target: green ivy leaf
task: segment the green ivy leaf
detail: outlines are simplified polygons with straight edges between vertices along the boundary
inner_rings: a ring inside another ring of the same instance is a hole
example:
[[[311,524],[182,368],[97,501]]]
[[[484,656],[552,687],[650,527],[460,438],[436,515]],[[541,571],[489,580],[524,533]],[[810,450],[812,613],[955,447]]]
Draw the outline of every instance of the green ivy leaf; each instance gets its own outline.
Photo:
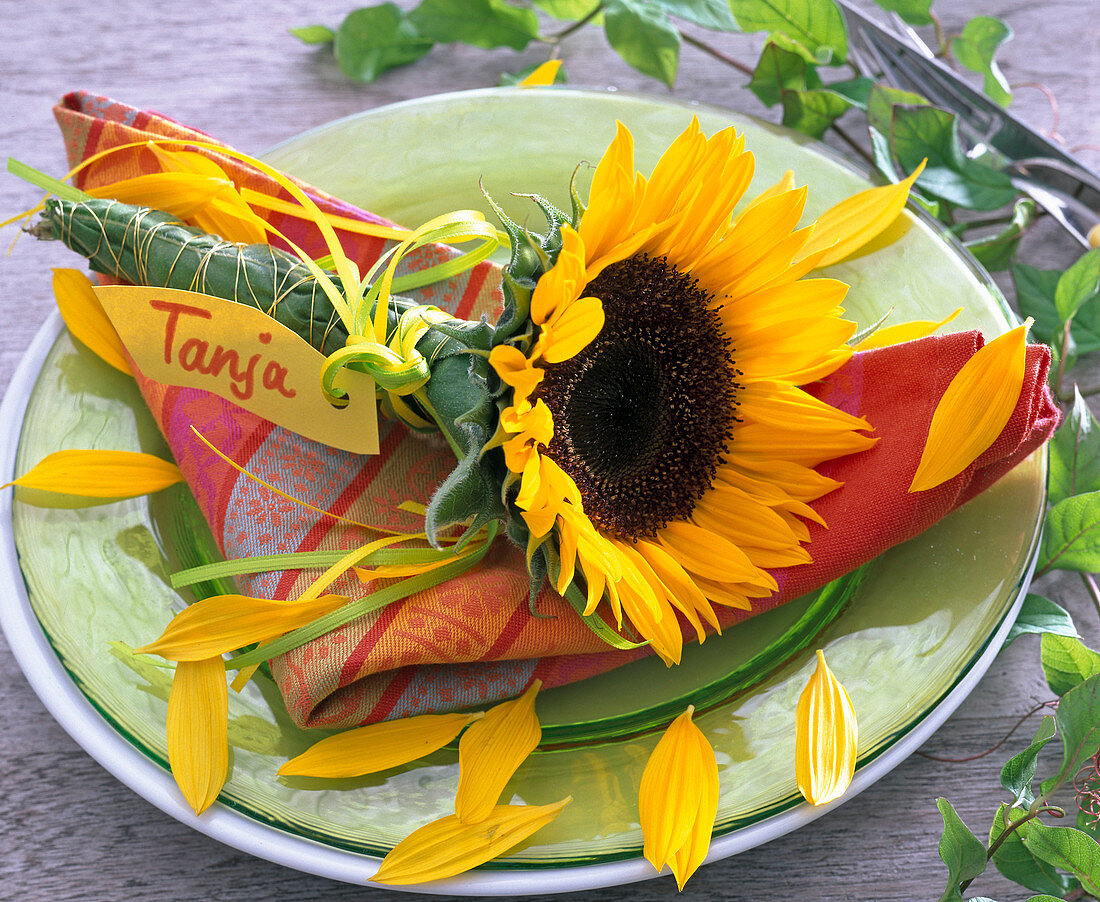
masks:
[[[833,0],[730,0],[730,5],[737,22],[745,32],[764,31],[772,35],[783,34],[805,52],[807,61],[822,64],[843,63],[847,55],[848,43],[847,30],[840,10]]]
[[[1094,674],[1064,693],[1055,714],[1057,728],[1063,742],[1063,761],[1057,773],[1041,784],[1044,795],[1067,780],[1072,778],[1100,747],[1100,675]],[[1050,635],[1050,639],[1064,643],[1078,641]]]
[[[1100,425],[1093,416],[1085,400],[1075,385],[1074,392],[1074,402],[1068,416],[1056,433],[1050,445],[1048,493],[1054,502],[1082,493],[1100,491]]]
[[[985,268],[992,272],[1003,270],[1009,267],[1016,252],[1022,236],[1034,221],[1038,206],[1029,197],[1016,200],[1011,220],[1001,231],[994,235],[966,242],[966,247]]]
[[[1079,638],[1052,634],[1044,634],[1041,640],[1041,662],[1045,678],[1050,689],[1059,696],[1064,695],[1090,678],[1100,673],[1100,654],[1084,645]]]
[[[951,49],[955,57],[963,66],[983,76],[983,90],[994,101],[1006,107],[1011,103],[1012,95],[1005,79],[994,59],[997,49],[1013,36],[1011,30],[1002,20],[988,16],[978,16],[968,21],[961,32],[951,43]]]
[[[927,25],[932,24],[933,20],[930,14],[932,0],[874,0],[879,7],[889,12],[897,12],[906,23],[913,25]]]
[[[1055,335],[1060,329],[1062,321],[1054,304],[1054,292],[1062,271],[1058,270],[1044,270],[1020,263],[1014,263],[1010,269],[1013,280],[1018,303],[1023,314],[1032,317],[1034,321],[1031,331],[1035,337],[1048,344],[1052,343]]]
[[[871,92],[875,84],[873,79],[862,76],[853,79],[830,83],[827,89],[846,98],[855,106],[862,110],[866,111],[869,101]]]
[[[693,23],[712,31],[735,32],[740,30],[737,22],[734,18],[728,0],[654,0],[654,2],[668,14]]]
[[[1037,339],[1056,347],[1061,344],[1064,323],[1055,306],[1055,290],[1062,274],[1062,270],[1042,270],[1020,263],[1015,263],[1011,268],[1019,306],[1023,315],[1034,317],[1032,332]],[[1069,345],[1065,350],[1068,365],[1072,364],[1078,354],[1086,354],[1100,349],[1100,304],[1093,303],[1100,295],[1094,294],[1081,304],[1072,322]]]
[[[607,0],[605,11],[605,33],[610,46],[630,65],[642,73],[661,80],[671,88],[674,84],[678,68],[681,39],[679,32],[659,7],[636,0]]]
[[[783,91],[800,90],[807,88],[807,71],[812,71],[802,56],[769,40],[764,46],[748,87],[766,106],[771,107],[781,102]]]
[[[891,147],[894,155],[904,170],[910,172],[925,158],[928,164],[916,183],[921,189],[951,203],[977,210],[997,209],[1013,201],[1017,195],[1009,176],[979,161],[966,156],[959,141],[957,117],[953,113],[930,106],[905,106],[893,104],[890,133]]]
[[[1015,796],[1012,806],[1029,805],[1035,800],[1031,792],[1031,786],[1036,772],[1039,752],[1055,736],[1055,718],[1049,715],[1045,715],[1029,746],[1009,759],[1003,767],[1000,775],[1001,785]]]
[[[316,24],[313,25],[289,29],[290,34],[296,37],[304,43],[310,45],[315,45],[327,43],[334,41],[337,33],[332,29],[324,25]]]
[[[1030,852],[1038,858],[1056,867],[1070,872],[1079,880],[1083,889],[1092,896],[1100,896],[1100,845],[1089,835],[1072,827],[1051,827],[1037,820],[1031,822],[1024,841]]]
[[[983,872],[987,863],[985,847],[961,820],[948,800],[940,798],[936,801],[943,820],[943,831],[939,844],[939,856],[948,868],[947,888],[939,902],[958,902],[962,897],[958,887],[961,882],[971,880]]]
[[[1076,314],[1083,304],[1095,297],[1100,286],[1100,248],[1094,248],[1083,255],[1059,277],[1055,291],[1055,306],[1063,322]]]
[[[1067,498],[1057,503],[1047,512],[1042,546],[1037,567],[1040,572],[1050,569],[1058,569],[1089,573],[1100,571],[1100,492],[1089,492]]]
[[[409,15],[409,19],[420,33],[439,43],[461,42],[486,49],[503,46],[522,51],[539,33],[538,17],[532,10],[512,6],[502,0],[423,0]]]
[[[912,107],[930,105],[926,99],[917,94],[876,83],[871,88],[867,102],[867,116],[870,127],[885,136],[890,134],[893,123],[893,107],[897,105]]]
[[[597,0],[531,0],[534,5],[552,17],[560,20],[571,21],[580,20],[589,14],[597,5]],[[602,15],[592,20],[593,22],[602,21]]]
[[[1069,613],[1059,605],[1042,596],[1028,593],[1021,607],[1020,612],[1005,641],[1005,648],[1021,635],[1030,634],[1054,633],[1058,635],[1077,637],[1079,635]]]
[[[1077,881],[1061,873],[1053,866],[1044,860],[1036,857],[1027,847],[1023,841],[1031,821],[1013,830],[1004,840],[992,857],[993,864],[1003,876],[1035,892],[1050,894],[1059,899],[1077,887]],[[1005,819],[1010,809],[1006,803],[1001,803],[990,832],[990,846],[1004,833]]]
[[[394,3],[384,3],[379,5],[355,10],[346,17],[335,36],[334,51],[338,65],[347,76],[360,81],[371,82],[387,70],[419,60],[432,48],[433,43],[419,34],[400,9]]]
[[[782,124],[786,126],[815,138],[820,138],[833,122],[852,106],[851,102],[841,95],[828,90],[798,90],[782,92],[783,113]]]

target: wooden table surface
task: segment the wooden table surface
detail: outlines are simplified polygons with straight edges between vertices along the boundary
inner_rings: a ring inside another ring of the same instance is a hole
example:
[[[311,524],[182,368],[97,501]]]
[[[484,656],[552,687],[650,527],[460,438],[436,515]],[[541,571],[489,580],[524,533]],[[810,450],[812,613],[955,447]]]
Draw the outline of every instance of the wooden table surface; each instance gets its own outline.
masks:
[[[329,120],[402,99],[496,84],[500,74],[541,60],[539,49],[477,51],[455,45],[438,47],[418,65],[390,73],[373,85],[354,84],[341,76],[329,54],[302,46],[286,29],[314,22],[336,25],[352,5],[323,0],[268,0],[263,4],[210,0],[170,4],[136,0],[104,0],[99,4],[52,0],[32,5],[0,2],[0,152],[57,174],[66,162],[50,108],[66,92],[80,88],[162,112],[253,153]],[[0,900],[218,900],[409,899],[409,894],[352,886],[292,871],[223,846],[165,815],[111,777],[54,722],[26,681],[7,646],[0,641]],[[986,829],[995,809],[1002,754],[998,753],[967,764],[949,764],[915,754],[871,788],[805,829],[698,871],[685,890],[686,898],[774,900],[937,900],[945,872],[936,854],[941,821],[934,800],[947,796],[976,833]],[[1086,160],[1100,166],[1100,5],[1090,0],[937,0],[935,7],[949,29],[979,11],[1005,18],[1017,35],[1000,56],[1010,83],[1044,83],[1058,99],[1057,121],[1046,96],[1035,87],[1020,87],[1013,110],[1038,129],[1058,131]],[[1000,654],[973,694],[921,750],[958,759],[993,745],[1030,706],[1050,695],[1041,677],[1036,637],[1025,637]],[[0,335],[0,388],[6,387],[31,338],[53,308],[48,268],[57,264],[56,249],[22,241],[0,264],[0,294],[7,309]],[[674,95],[773,118],[744,87],[746,77],[686,45]],[[621,64],[598,31],[579,33],[563,52],[572,83],[670,96],[664,87]],[[1046,267],[1066,266],[1079,251],[1052,228],[1040,228],[1024,245],[1023,260]],[[1094,648],[1100,638],[1097,614],[1076,579],[1066,578],[1047,591],[1068,607]],[[599,893],[606,900],[656,900],[676,895],[674,882],[666,877]],[[10,176],[0,178],[0,219],[33,203],[34,193]],[[980,878],[971,890],[1007,902],[1028,895],[995,875]],[[731,35],[717,43],[744,61],[754,61],[758,39]]]

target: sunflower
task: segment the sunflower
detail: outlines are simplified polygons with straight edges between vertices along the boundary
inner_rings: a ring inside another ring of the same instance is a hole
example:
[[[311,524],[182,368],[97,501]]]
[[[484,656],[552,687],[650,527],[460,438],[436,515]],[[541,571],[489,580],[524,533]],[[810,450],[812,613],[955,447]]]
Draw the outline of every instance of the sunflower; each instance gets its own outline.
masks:
[[[586,616],[606,603],[620,631],[625,618],[668,664],[679,663],[683,638],[677,611],[704,641],[706,626],[721,631],[715,606],[745,609],[778,589],[770,569],[808,563],[809,521],[825,525],[811,504],[840,485],[814,469],[825,461],[871,447],[870,423],[820,401],[802,389],[848,362],[855,324],[842,318],[846,285],[831,278],[807,277],[837,243],[853,244],[845,230],[814,236],[813,225],[801,228],[807,190],[780,183],[733,216],[754,174],[754,158],[732,128],[706,138],[695,120],[665,151],[648,181],[634,169],[632,135],[622,124],[593,174],[588,204],[574,224],[562,224],[560,252],[532,290],[529,337],[493,348],[489,361],[512,394],[501,414],[505,465],[518,489],[513,501],[529,531],[528,554],[552,541],[550,577],[558,592],[583,586]]]

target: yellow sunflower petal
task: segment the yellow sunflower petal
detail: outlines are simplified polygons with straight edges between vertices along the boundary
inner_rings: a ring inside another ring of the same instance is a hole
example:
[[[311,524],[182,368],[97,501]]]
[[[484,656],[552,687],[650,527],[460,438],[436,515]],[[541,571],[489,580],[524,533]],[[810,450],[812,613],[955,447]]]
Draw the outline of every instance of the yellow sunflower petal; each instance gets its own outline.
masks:
[[[822,651],[818,649],[816,670],[801,694],[796,708],[796,776],[799,790],[812,805],[821,805],[840,797],[851,783],[856,762],[858,733],[855,713],[851,700],[843,686],[829,670]]]
[[[635,181],[634,164],[633,137],[628,129],[619,121],[615,136],[596,168],[590,190],[589,203],[578,228],[586,253],[586,260],[591,261],[609,255],[622,238],[629,233],[628,227],[633,220],[641,183]]]
[[[542,357],[549,363],[560,363],[574,357],[596,338],[604,326],[605,319],[602,302],[597,297],[584,297],[558,312],[551,321],[544,325],[540,343]]]
[[[491,816],[508,781],[522,763],[537,746],[541,736],[541,729],[533,706],[541,682],[536,679],[520,698],[497,704],[466,730],[459,743],[459,781],[455,803],[456,816],[462,823],[473,824],[483,821]]]
[[[803,256],[822,250],[826,253],[818,262],[818,266],[827,266],[840,261],[849,256],[889,226],[905,207],[911,186],[926,166],[923,161],[909,177],[897,183],[868,189],[851,196],[828,210],[817,219],[814,234],[802,251]]]
[[[725,582],[750,582],[776,588],[774,579],[752,563],[744,552],[727,539],[686,521],[671,521],[658,534],[659,541],[678,563],[686,569],[701,576]]]
[[[138,653],[159,655],[169,660],[184,661],[201,660],[278,636],[304,625],[348,603],[348,598],[337,595],[326,595],[307,601],[279,601],[239,595],[220,595],[198,601],[177,614],[157,640],[137,650]]]
[[[518,844],[555,819],[572,797],[567,797],[558,802],[545,806],[505,805],[494,807],[487,818],[475,824],[462,823],[455,814],[444,817],[419,828],[395,846],[386,857],[372,878],[373,882],[393,885],[414,884],[447,878],[462,873],[499,856]]]
[[[94,498],[113,499],[136,497],[155,492],[184,480],[176,464],[152,455],[140,452],[97,450],[66,450],[50,453],[28,472],[0,488],[15,485],[49,492]]]
[[[553,85],[563,61],[559,59],[551,59],[541,64],[517,84],[519,87],[526,88]]]
[[[721,242],[717,243],[692,269],[692,275],[705,284],[713,286],[717,295],[730,293],[726,287],[737,283],[755,268],[765,263],[783,268],[789,265],[797,251],[801,249],[809,233],[801,235],[797,247],[787,248],[792,232],[802,217],[807,194],[806,188],[802,187],[771,197],[747,210]]]
[[[567,224],[561,228],[562,246],[554,266],[537,281],[531,300],[531,317],[533,322],[540,325],[550,319],[559,311],[579,298],[579,293],[589,281],[585,269],[585,246],[578,233]]]
[[[1013,413],[1023,385],[1026,347],[1026,332],[1030,324],[1029,322],[1005,333],[984,346],[967,361],[952,380],[935,410],[924,449],[909,491],[923,491],[937,486],[959,474],[994,442]]]
[[[770,198],[790,191],[795,188],[795,176],[793,170],[786,170],[780,180],[757,195],[732,219],[735,224],[747,211],[756,205]]]
[[[198,815],[207,809],[217,797],[226,780],[229,762],[228,739],[228,691],[224,662],[219,656],[203,660],[182,662],[177,665],[170,690],[167,717],[167,741],[169,762],[175,780],[185,798]]]
[[[316,743],[308,750],[283,764],[277,772],[282,775],[340,778],[354,777],[386,770],[421,758],[442,748],[482,714],[462,714],[421,715],[369,725],[332,735]]]
[[[128,375],[132,372],[121,341],[94,292],[92,282],[82,273],[73,269],[54,269],[53,290],[59,311],[70,332],[99,357],[111,366]]]
[[[629,543],[616,541],[614,545],[628,566],[624,567],[624,578],[617,587],[624,614],[634,627],[668,666],[681,663],[683,639],[681,630],[669,598],[671,594],[644,558]],[[701,626],[692,613],[696,629],[701,632]]]
[[[146,206],[161,210],[186,221],[199,211],[230,184],[223,174],[219,177],[210,177],[187,172],[159,172],[149,173],[85,190],[93,197],[114,199],[122,203]]]
[[[668,591],[668,599],[671,604],[683,613],[696,631],[698,640],[701,644],[706,637],[699,618],[700,613],[719,634],[721,629],[715,613],[702,592],[686,571],[659,545],[645,539],[638,539],[634,547],[645,560]]]
[[[639,792],[639,818],[644,840],[643,855],[658,870],[671,863],[680,889],[705,857],[717,810],[719,785],[716,757],[706,738],[692,721],[694,707],[690,707],[672,722],[654,748],[643,772]]]
[[[534,367],[525,355],[517,348],[502,344],[493,348],[490,354],[489,361],[503,382],[515,389],[513,396],[516,400],[526,400],[538,384],[542,381],[544,374],[542,369]]]
[[[834,314],[839,310],[848,290],[848,285],[838,280],[822,278],[811,278],[760,289],[753,293],[724,302],[717,312],[728,335],[738,335],[742,329],[756,328],[808,317],[822,317]]]
[[[932,321],[920,320],[901,323],[879,329],[854,346],[854,350],[861,351],[892,345],[925,337],[932,334],[939,328],[955,319],[962,311],[961,306],[944,318],[938,321]]]

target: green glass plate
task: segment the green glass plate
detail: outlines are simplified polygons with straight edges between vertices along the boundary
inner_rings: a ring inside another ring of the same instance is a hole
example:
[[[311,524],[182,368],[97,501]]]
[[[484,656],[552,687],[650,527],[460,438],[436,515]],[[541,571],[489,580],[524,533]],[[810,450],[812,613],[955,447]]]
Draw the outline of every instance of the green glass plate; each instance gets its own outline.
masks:
[[[855,589],[856,577],[827,594],[786,605],[688,649],[682,666],[669,669],[653,658],[541,696],[538,710],[551,748],[534,754],[508,786],[513,801],[540,804],[573,795],[562,816],[509,856],[436,889],[475,893],[567,890],[644,878],[636,804],[639,775],[657,737],[650,729],[689,699],[705,710],[697,720],[717,752],[722,787],[712,855],[727,855],[780,834],[820,814],[799,802],[793,776],[793,715],[796,699],[813,668],[813,648],[823,647],[860,713],[861,761],[855,791],[882,775],[943,720],[983,673],[1014,614],[1032,560],[1044,496],[1045,458],[1038,454],[939,525],[881,557]],[[139,645],[156,635],[185,600],[167,587],[167,572],[212,553],[211,540],[187,490],[176,488],[149,499],[63,509],[36,506],[34,496],[20,491],[10,513],[20,572],[11,578],[22,600],[0,614],[22,666],[57,718],[106,766],[165,810],[224,841],[291,866],[343,880],[365,881],[374,870],[373,859],[417,826],[451,812],[458,773],[455,752],[445,749],[412,766],[341,784],[275,778],[277,766],[321,736],[292,728],[271,683],[260,679],[231,701],[232,774],[218,806],[199,819],[182,807],[165,769],[164,717],[171,672],[120,652],[112,643]],[[345,199],[409,225],[455,208],[487,209],[479,181],[521,221],[531,209],[509,192],[540,192],[562,206],[577,160],[598,160],[620,118],[635,134],[639,169],[646,171],[694,113],[708,133],[731,123],[744,131],[757,160],[756,191],[777,180],[788,167],[811,188],[808,217],[867,185],[867,180],[815,142],[725,111],[633,96],[562,89],[495,89],[429,98],[376,110],[319,128],[268,152],[267,161]],[[5,480],[58,448],[139,449],[164,454],[166,449],[132,382],[77,348],[55,323],[45,331],[6,398],[2,420],[18,446],[4,458]],[[895,245],[829,270],[852,286],[846,308],[863,325],[893,307],[897,320],[939,318],[960,305],[965,311],[952,326],[999,334],[1013,321],[993,283],[931,223],[910,213],[911,228]]]

